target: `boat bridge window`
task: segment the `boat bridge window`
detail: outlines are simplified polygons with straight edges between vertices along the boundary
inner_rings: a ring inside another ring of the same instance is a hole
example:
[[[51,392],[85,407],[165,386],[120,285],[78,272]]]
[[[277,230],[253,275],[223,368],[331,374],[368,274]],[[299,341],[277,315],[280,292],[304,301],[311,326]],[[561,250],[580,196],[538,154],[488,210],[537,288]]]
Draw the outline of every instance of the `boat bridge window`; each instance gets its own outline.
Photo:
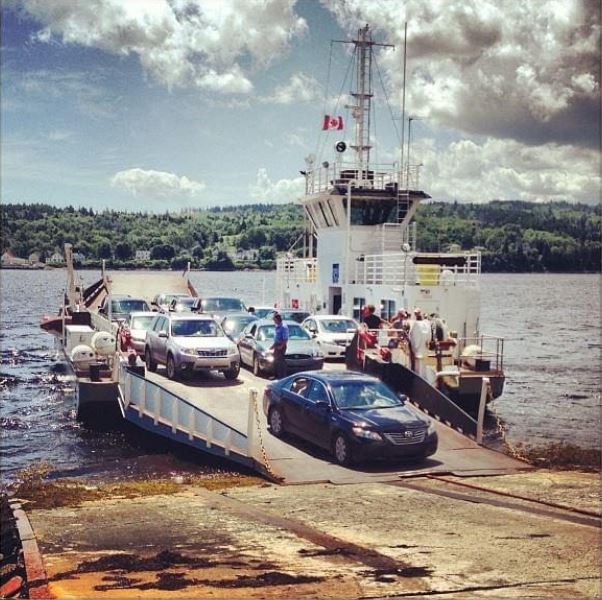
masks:
[[[392,317],[396,314],[396,304],[395,300],[382,299],[380,304],[381,310],[381,318],[390,321]]]
[[[395,199],[352,199],[351,212],[351,225],[374,225],[397,222],[397,204]],[[343,206],[347,212],[347,198],[343,198]]]
[[[328,207],[330,211],[330,213],[335,224],[337,227],[339,224],[338,219],[337,219],[335,210],[334,210],[330,199],[328,199],[327,202]]]
[[[318,201],[318,206],[321,212],[323,218],[327,226],[331,227],[331,223],[330,223],[323,206],[322,202]]]
[[[353,300],[353,318],[359,322],[361,319],[361,313],[362,309],[366,302],[365,298],[355,297]]]

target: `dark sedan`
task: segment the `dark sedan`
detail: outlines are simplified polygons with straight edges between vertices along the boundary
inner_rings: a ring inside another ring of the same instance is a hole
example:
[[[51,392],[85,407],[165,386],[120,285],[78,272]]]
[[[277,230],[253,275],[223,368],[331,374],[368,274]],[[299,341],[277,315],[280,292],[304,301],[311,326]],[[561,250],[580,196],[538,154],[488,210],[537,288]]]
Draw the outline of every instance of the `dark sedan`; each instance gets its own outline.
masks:
[[[224,331],[229,338],[236,342],[238,341],[243,331],[247,325],[253,321],[259,320],[258,318],[252,314],[247,312],[243,312],[239,313],[233,313],[227,316],[221,321],[221,325]]]
[[[264,393],[264,408],[272,434],[278,437],[290,432],[330,451],[338,464],[348,466],[359,461],[375,459],[426,458],[437,451],[438,439],[434,424],[404,397],[396,395],[388,386],[378,379],[364,374],[348,371],[316,372],[310,371],[296,374],[269,384]]]

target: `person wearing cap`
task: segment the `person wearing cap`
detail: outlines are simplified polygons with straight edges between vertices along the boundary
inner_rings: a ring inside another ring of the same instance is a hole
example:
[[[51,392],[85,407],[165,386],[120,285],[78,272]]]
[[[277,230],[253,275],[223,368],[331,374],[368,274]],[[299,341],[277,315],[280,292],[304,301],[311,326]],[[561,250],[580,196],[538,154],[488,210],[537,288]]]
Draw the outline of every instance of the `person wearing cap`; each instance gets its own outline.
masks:
[[[287,376],[287,370],[285,358],[288,339],[289,337],[288,326],[283,322],[281,314],[277,312],[273,316],[273,320],[275,324],[275,330],[274,341],[270,349],[273,351],[274,359],[274,371],[276,379],[281,379]]]
[[[408,311],[401,309],[397,311],[397,312],[391,324],[391,327],[396,330],[400,330],[401,331],[405,329],[405,325],[409,317]]]
[[[430,323],[424,319],[420,308],[414,308],[414,320],[411,326],[409,336],[413,359],[413,370],[424,379],[425,375],[425,363],[428,353],[428,347],[432,337],[432,333]]]

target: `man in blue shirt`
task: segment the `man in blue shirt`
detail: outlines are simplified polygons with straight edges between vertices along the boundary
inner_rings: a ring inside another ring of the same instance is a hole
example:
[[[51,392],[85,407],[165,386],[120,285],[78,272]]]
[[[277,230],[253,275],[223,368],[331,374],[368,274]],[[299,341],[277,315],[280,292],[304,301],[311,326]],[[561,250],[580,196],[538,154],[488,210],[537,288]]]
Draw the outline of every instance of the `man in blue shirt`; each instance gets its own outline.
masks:
[[[285,359],[286,352],[289,335],[288,326],[283,322],[282,317],[278,312],[273,315],[273,320],[275,324],[275,329],[274,342],[271,347],[274,357],[274,371],[276,379],[280,379],[287,376],[287,369]]]

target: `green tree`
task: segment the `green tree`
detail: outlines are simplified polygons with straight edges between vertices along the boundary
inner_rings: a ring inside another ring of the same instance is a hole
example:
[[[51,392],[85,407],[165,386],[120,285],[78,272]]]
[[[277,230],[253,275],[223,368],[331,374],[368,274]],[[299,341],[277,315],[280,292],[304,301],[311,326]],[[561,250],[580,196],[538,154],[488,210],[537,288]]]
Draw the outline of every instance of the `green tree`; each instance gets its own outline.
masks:
[[[134,256],[134,252],[132,246],[126,241],[118,242],[115,246],[115,258],[122,260],[129,260]]]

